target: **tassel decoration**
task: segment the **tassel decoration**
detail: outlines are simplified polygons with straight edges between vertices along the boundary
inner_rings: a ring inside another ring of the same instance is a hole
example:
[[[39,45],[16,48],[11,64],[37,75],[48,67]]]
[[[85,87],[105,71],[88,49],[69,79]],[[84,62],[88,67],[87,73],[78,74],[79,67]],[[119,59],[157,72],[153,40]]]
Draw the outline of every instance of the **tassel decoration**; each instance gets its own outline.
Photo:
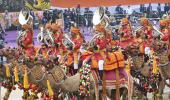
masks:
[[[153,64],[153,74],[157,74],[158,72],[158,66],[157,62],[156,57],[154,57]]]
[[[139,47],[140,53],[143,54],[144,54],[144,51],[145,49],[143,44],[142,43]]]
[[[15,80],[14,78],[15,82],[19,82],[18,72],[18,68],[19,67],[15,66],[14,71],[14,76]]]
[[[129,73],[130,73],[130,64],[131,66],[129,59],[128,59],[126,67],[126,72]]]
[[[50,97],[54,95],[54,92],[53,91],[49,80],[47,80],[47,86],[49,94]]]
[[[9,79],[10,75],[10,70],[9,65],[6,64],[5,66],[6,70],[6,77],[8,77]]]
[[[24,88],[27,89],[29,88],[29,84],[28,79],[27,70],[25,69],[24,77],[23,84]]]

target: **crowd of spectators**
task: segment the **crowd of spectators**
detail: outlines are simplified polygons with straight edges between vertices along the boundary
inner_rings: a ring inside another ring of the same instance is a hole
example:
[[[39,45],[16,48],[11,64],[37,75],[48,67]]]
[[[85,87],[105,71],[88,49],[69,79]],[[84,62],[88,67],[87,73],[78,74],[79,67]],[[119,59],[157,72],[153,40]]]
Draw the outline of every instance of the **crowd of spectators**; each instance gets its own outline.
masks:
[[[7,10],[11,12],[15,12],[18,11],[18,12],[23,8],[24,4],[24,1],[26,0],[0,0],[0,4],[1,10],[0,8],[0,13],[5,12],[3,11]]]
[[[64,20],[65,28],[65,29],[69,29],[71,25],[71,22],[76,22],[78,27],[92,27],[92,22],[93,12],[91,9],[87,8],[80,8],[80,6],[76,7],[78,8],[72,9],[68,9],[60,10],[56,9],[50,10],[45,10],[42,15],[41,17],[36,14],[37,13],[31,12],[32,17],[33,15],[34,23],[34,28],[38,28],[38,25],[43,24],[41,25],[45,25],[48,22],[53,22],[60,17],[58,16],[62,11]],[[128,15],[130,16],[134,16],[138,17],[143,15],[144,14],[148,15],[145,17],[154,18],[161,18],[163,14],[168,13],[170,13],[170,4],[165,4],[164,7],[163,5],[164,4],[158,4],[157,6],[157,10],[153,10],[151,4],[147,5],[149,6],[144,5],[140,5],[139,11],[136,11],[136,8],[135,10],[129,6],[125,9],[120,5],[119,5],[113,9],[115,13],[114,15],[115,19],[120,19]],[[16,26],[13,25],[13,21],[11,20],[13,16],[10,16],[8,12],[9,11],[5,11],[4,18],[2,19],[4,19],[6,23],[5,24],[5,29],[10,30],[16,29]],[[107,6],[105,9],[105,13],[110,17],[113,15],[108,8]],[[161,9],[162,6],[165,8],[163,9]]]

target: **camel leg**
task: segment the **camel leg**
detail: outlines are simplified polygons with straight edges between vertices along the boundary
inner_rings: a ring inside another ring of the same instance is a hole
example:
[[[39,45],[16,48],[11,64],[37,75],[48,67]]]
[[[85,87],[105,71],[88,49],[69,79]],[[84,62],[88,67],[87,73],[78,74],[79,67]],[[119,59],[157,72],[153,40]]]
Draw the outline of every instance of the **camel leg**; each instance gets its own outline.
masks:
[[[93,100],[99,100],[99,88],[97,84],[94,84],[95,90],[94,88],[94,93],[91,94],[93,95],[94,94],[96,99]]]
[[[121,88],[120,91],[122,98],[122,100],[128,100],[128,90],[125,88]]]
[[[116,91],[117,90],[113,89],[111,91],[111,100],[116,100]]]
[[[99,100],[102,100],[103,96],[102,98],[102,90],[99,90]]]
[[[121,93],[123,97],[122,100],[127,100],[128,96],[127,98],[127,93],[128,93],[127,89],[123,88],[118,89],[120,90],[120,95]],[[116,91],[117,90],[113,89],[111,91],[111,100],[116,100]]]
[[[157,95],[158,100],[163,100],[163,96],[162,96],[164,88],[165,88],[165,80],[163,80],[159,82],[158,85],[158,90],[159,88],[158,93],[160,95]]]

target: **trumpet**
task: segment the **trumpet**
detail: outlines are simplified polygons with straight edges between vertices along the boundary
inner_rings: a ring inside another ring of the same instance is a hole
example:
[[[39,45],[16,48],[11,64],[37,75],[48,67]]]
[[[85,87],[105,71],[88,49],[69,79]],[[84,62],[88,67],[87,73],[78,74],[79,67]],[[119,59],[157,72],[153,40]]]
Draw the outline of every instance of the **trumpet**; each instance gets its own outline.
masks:
[[[19,31],[18,34],[17,38],[17,42],[19,45],[21,41],[20,41],[22,37],[26,35],[26,31]]]
[[[21,10],[19,14],[19,18],[17,19],[19,19],[19,23],[22,25],[29,23],[29,22],[32,17],[29,10],[25,8]]]
[[[42,42],[44,37],[43,36],[44,28],[42,27],[40,27],[40,32],[37,36],[37,40],[38,42]]]
[[[91,44],[95,39],[96,38],[102,34],[95,34],[89,42],[90,46]]]
[[[157,29],[156,26],[153,26],[153,29],[159,33],[159,34],[163,36],[164,34]]]
[[[68,46],[73,46],[74,48],[75,44],[72,40],[71,40],[67,34],[64,34],[64,40],[63,38],[62,43],[65,44],[63,45],[67,47]]]
[[[94,13],[92,21],[93,23],[93,25],[97,25],[102,24],[106,29],[109,25],[110,19],[109,18],[105,13],[105,11],[103,7],[99,7]]]
[[[44,40],[45,44],[50,45],[51,42],[51,45],[54,45],[54,38],[52,36],[52,32],[49,30],[46,31],[47,34],[44,38]]]

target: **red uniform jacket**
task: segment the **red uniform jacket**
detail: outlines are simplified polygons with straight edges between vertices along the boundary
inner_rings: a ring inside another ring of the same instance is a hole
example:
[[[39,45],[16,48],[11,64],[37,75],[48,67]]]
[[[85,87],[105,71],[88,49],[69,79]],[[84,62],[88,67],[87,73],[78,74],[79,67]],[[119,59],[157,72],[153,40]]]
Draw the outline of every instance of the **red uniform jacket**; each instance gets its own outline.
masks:
[[[35,55],[36,53],[36,52],[33,45],[33,32],[31,31],[27,31],[26,35],[21,39],[21,44],[23,47],[24,48],[21,47],[25,52],[28,57],[31,57]]]
[[[78,38],[73,38],[72,41],[73,41],[75,45],[74,50],[76,50],[80,49],[80,48],[83,43],[83,39],[82,38],[76,39]]]
[[[95,43],[99,48],[99,50],[102,50],[106,48],[107,46],[107,40],[105,36],[100,37],[96,38]]]

